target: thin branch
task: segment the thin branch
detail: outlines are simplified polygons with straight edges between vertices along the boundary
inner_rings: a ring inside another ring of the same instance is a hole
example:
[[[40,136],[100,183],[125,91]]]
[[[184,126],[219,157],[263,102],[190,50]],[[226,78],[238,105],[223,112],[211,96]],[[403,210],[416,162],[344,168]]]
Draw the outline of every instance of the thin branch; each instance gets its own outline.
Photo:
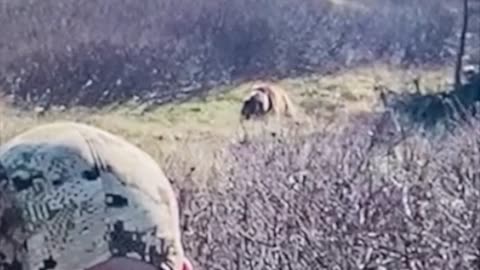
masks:
[[[468,28],[469,10],[468,4],[469,0],[464,0],[463,3],[463,17],[461,33],[459,43],[459,47],[456,62],[455,72],[454,79],[454,85],[455,89],[459,89],[462,83],[461,78],[461,74],[463,63],[463,58],[465,51],[466,36]]]

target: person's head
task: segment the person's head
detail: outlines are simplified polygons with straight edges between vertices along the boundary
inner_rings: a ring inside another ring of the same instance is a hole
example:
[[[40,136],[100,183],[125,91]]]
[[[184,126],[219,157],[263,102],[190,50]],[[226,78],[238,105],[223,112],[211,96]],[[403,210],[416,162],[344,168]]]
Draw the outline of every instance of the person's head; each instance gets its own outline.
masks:
[[[29,270],[34,269],[109,270],[192,270],[192,265],[185,255],[181,240],[177,201],[170,183],[154,160],[144,152],[120,137],[91,126],[66,122],[51,124],[32,129],[16,137],[0,147],[0,268]],[[19,264],[24,265],[20,268],[11,268]]]

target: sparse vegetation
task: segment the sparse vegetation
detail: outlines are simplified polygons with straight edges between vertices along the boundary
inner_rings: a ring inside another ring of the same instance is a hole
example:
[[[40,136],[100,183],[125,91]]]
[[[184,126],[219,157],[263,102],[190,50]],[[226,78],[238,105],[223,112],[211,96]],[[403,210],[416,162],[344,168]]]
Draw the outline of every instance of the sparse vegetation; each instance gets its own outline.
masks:
[[[0,22],[4,40],[0,48],[0,86],[18,105],[34,103],[47,108],[54,105],[77,106],[97,106],[134,99],[152,105],[206,95],[205,91],[219,85],[228,85],[264,77],[290,78],[312,74],[326,74],[379,61],[402,66],[439,66],[455,57],[456,46],[455,27],[460,21],[456,7],[449,0],[423,1],[370,0],[355,5],[353,1],[308,0],[294,1],[212,0],[199,2],[191,0],[146,0],[140,6],[136,1],[123,0],[110,3],[94,0],[87,3],[71,0],[55,1],[51,0],[39,1],[20,0],[15,2],[5,1],[0,10]]]
[[[454,65],[462,12],[461,3],[447,0],[421,1],[280,0],[276,1],[226,0],[147,0],[89,1],[17,0],[0,2],[0,28],[3,36],[0,45],[0,137],[1,143],[31,126],[60,119],[70,119],[93,124],[125,137],[153,156],[165,170],[175,187],[181,206],[182,229],[187,253],[197,269],[362,269],[367,270],[400,269],[480,269],[480,229],[479,224],[480,186],[478,173],[480,125],[475,106],[480,90],[479,77],[452,91]],[[313,128],[281,128],[254,123],[249,127],[254,135],[247,143],[239,141],[239,114],[241,102],[253,79],[272,78],[287,90],[295,104],[314,120]],[[382,111],[375,88],[391,90]],[[456,116],[447,130],[433,129],[446,116]],[[467,38],[465,52],[473,56]]]

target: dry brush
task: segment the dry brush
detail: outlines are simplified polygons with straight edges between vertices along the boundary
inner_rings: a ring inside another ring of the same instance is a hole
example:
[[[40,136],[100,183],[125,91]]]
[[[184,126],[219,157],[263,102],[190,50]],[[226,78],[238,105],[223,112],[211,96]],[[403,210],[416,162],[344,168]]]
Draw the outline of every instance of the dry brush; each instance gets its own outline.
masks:
[[[479,212],[480,198],[479,143],[480,127],[459,127],[453,136],[441,139],[426,138],[419,135],[404,137],[398,134],[388,137],[370,131],[377,128],[381,118],[370,117],[365,121],[359,121],[334,134],[320,133],[300,138],[275,137],[242,145],[233,145],[227,150],[223,165],[215,173],[219,185],[206,188],[197,188],[193,179],[187,179],[178,187],[182,216],[182,226],[187,252],[194,259],[197,269],[409,269],[480,269],[480,233]],[[174,169],[169,172],[173,180],[181,177]]]

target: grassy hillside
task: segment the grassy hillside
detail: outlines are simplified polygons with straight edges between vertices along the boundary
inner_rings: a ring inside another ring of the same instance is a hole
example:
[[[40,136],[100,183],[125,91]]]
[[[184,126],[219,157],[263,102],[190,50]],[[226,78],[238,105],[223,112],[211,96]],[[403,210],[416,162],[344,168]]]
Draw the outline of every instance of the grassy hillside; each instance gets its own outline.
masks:
[[[330,74],[380,62],[403,67],[439,67],[452,61],[457,43],[455,31],[459,23],[459,7],[446,0],[430,1],[367,0],[361,5],[351,5],[352,1],[304,0],[255,1],[251,0],[211,0],[199,2],[194,0],[145,0],[140,4],[132,0],[122,0],[114,2],[65,0],[61,2],[50,0],[40,1],[21,0],[4,2],[0,6],[0,27],[3,41],[0,45],[0,89],[18,105],[48,107],[52,105],[99,107],[135,98],[146,104],[163,104],[171,101],[207,95],[209,89],[242,83],[261,78],[300,78],[314,74]]]
[[[77,107],[60,112],[49,112],[40,115],[34,112],[20,111],[5,104],[1,108],[0,122],[1,126],[0,142],[34,125],[51,121],[69,119],[94,124],[124,136],[152,154],[162,165],[179,160],[185,163],[186,168],[195,167],[209,169],[210,165],[205,156],[210,157],[230,143],[235,142],[242,138],[243,134],[239,124],[239,113],[243,98],[249,90],[250,81],[236,86],[217,88],[212,90],[212,95],[183,102],[170,103],[145,113],[142,106],[129,104],[118,107],[96,109]],[[278,84],[286,88],[299,109],[318,125],[340,116],[371,111],[378,97],[372,88],[376,85],[384,85],[390,88],[408,92],[413,90],[412,79],[421,75],[423,87],[433,92],[443,89],[450,79],[451,68],[448,67],[430,70],[393,68],[385,65],[378,65],[359,68],[327,75],[313,75],[300,78],[279,80]],[[249,127],[249,132],[260,136],[269,130],[278,131],[274,126],[264,128],[261,123],[251,123]],[[201,183],[206,179],[198,179]],[[200,178],[206,178],[204,173]],[[310,128],[307,133],[312,132]]]
[[[412,269],[411,265],[423,265],[423,269],[476,269],[480,257],[477,243],[480,238],[479,215],[480,196],[478,192],[479,128],[478,119],[470,126],[461,126],[451,135],[438,140],[420,136],[404,137],[397,133],[390,137],[370,132],[384,125],[385,119],[374,114],[364,114],[359,119],[353,114],[371,110],[375,97],[371,89],[377,83],[405,92],[413,89],[410,79],[421,74],[424,91],[438,92],[447,83],[451,69],[427,70],[402,70],[377,66],[329,75],[283,80],[278,82],[289,89],[296,103],[315,119],[314,128],[306,133],[282,132],[273,137],[259,129],[258,137],[247,144],[239,143],[235,134],[241,97],[248,87],[248,83],[211,95],[207,99],[167,105],[145,114],[138,114],[135,107],[97,110],[78,108],[42,116],[2,106],[0,116],[0,142],[34,125],[61,119],[71,119],[94,124],[126,137],[152,155],[161,165],[173,183],[181,206],[181,224],[185,248],[196,269],[332,269],[337,266],[346,269]],[[325,130],[321,120],[334,118],[334,123]],[[343,121],[349,116],[353,116],[354,122]]]

